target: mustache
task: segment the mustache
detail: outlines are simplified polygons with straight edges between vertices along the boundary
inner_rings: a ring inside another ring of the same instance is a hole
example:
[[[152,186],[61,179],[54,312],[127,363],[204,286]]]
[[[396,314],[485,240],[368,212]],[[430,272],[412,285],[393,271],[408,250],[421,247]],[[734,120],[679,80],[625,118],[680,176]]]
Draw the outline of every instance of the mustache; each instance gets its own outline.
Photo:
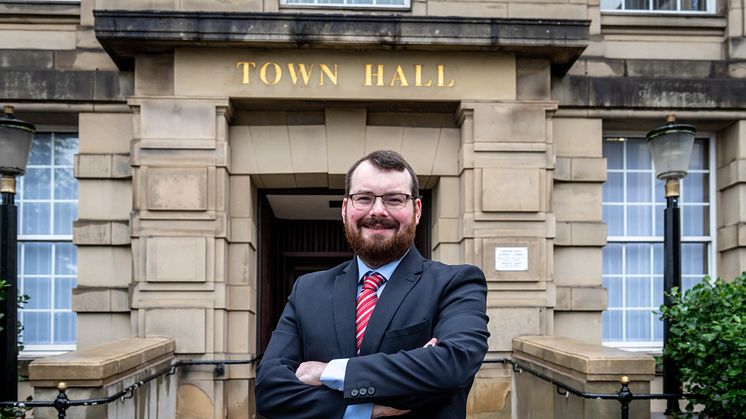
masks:
[[[374,227],[383,228],[398,228],[400,224],[396,220],[389,218],[364,218],[358,221],[358,227],[365,227],[370,228]]]

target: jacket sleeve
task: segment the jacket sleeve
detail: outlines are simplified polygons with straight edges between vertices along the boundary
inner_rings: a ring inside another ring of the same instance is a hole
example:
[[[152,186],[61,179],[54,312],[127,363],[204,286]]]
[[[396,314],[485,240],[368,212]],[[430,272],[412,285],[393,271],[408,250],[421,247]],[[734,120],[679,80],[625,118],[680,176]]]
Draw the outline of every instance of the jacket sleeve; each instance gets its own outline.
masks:
[[[438,313],[433,336],[439,340],[435,347],[421,348],[389,354],[379,353],[350,358],[347,366],[344,393],[345,399],[351,403],[371,402],[402,407],[401,401],[417,397],[430,399],[430,395],[444,395],[469,385],[480,367],[488,348],[488,337],[486,307],[486,282],[482,271],[472,266],[464,266],[454,275],[438,298]]]
[[[261,415],[270,418],[314,419],[321,418],[342,418],[347,404],[343,399],[342,393],[323,386],[317,387],[302,383],[295,375],[295,371],[300,363],[304,361],[301,336],[295,312],[295,294],[299,278],[290,296],[277,327],[272,335],[268,346],[257,369],[257,373],[255,393],[257,409]]]

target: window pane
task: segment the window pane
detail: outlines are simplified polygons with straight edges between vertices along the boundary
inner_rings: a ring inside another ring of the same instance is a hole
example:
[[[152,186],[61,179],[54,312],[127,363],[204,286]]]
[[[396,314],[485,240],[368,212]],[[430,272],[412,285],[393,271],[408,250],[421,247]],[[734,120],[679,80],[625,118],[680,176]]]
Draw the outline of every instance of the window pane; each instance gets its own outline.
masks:
[[[70,168],[63,168],[61,169],[55,169],[55,199],[63,199],[65,200],[76,199],[78,194],[78,183],[73,174],[73,170]]]
[[[52,245],[48,243],[26,243],[24,246],[24,253],[23,257],[24,261],[23,266],[21,271],[23,275],[47,275],[52,273],[51,265],[52,257]]]
[[[33,138],[28,163],[29,166],[38,165],[51,165],[52,160],[51,145],[51,133],[36,133]]]
[[[603,277],[603,285],[608,291],[608,308],[617,308],[622,307],[622,278],[616,277]]]
[[[76,282],[74,278],[56,278],[54,282],[55,292],[54,291],[55,298],[54,309],[59,310],[59,309],[70,310],[71,308],[71,294]]]
[[[76,339],[76,331],[75,316],[73,312],[58,312],[54,314],[55,343],[60,344],[74,344]]]
[[[624,207],[618,206],[603,205],[603,220],[607,225],[607,234],[610,236],[620,236],[624,235],[624,219],[623,215],[624,211]]]
[[[626,162],[627,164],[627,169],[652,169],[652,163],[649,150],[645,140],[637,139],[630,139],[626,142],[627,158]]]
[[[74,220],[77,218],[77,204],[73,203],[55,203],[54,206],[55,211],[54,214],[54,234],[61,235],[72,235],[72,229]]]
[[[683,243],[681,249],[681,271],[682,275],[689,275],[693,274],[704,275],[706,271],[707,263],[707,258],[706,245],[702,243]]]
[[[626,340],[633,341],[652,341],[651,320],[652,313],[647,310],[630,310],[625,311],[626,333]]]
[[[627,208],[627,235],[632,236],[650,236],[653,234],[652,225],[652,207],[646,205],[644,206],[631,206]]]
[[[30,297],[28,302],[25,307],[28,309],[47,309],[51,307],[52,283],[51,278],[43,278],[25,277],[23,280],[23,293]]]
[[[623,169],[623,149],[624,143],[621,141],[617,141],[610,139],[605,139],[603,142],[603,155],[607,160],[607,168],[611,170],[618,170]]]
[[[71,134],[55,134],[54,161],[55,165],[60,166],[72,166],[74,154],[76,154],[78,149],[78,142],[77,135]]]
[[[23,342],[25,345],[36,344],[51,344],[51,313],[47,312],[37,312],[24,310],[23,321],[23,325],[24,329],[23,334]]]
[[[656,203],[661,203],[665,205],[666,201],[665,194],[665,181],[655,178],[655,182],[653,192],[654,199]]]
[[[55,259],[55,273],[59,275],[76,275],[77,257],[76,247],[71,243],[61,243],[55,245],[56,258]]]
[[[688,206],[684,206],[681,210],[681,214],[682,234],[685,236],[702,236],[709,235],[709,207],[695,206],[690,205]]]
[[[654,340],[658,341],[662,341],[663,339],[663,323],[662,321],[656,313],[654,316]]]
[[[707,0],[681,0],[681,10],[702,11],[707,11]]]
[[[618,244],[607,244],[603,249],[603,274],[621,274],[622,272],[621,268],[622,264],[622,245]]]
[[[647,173],[627,173],[627,202],[632,202],[649,203],[652,201],[651,178],[651,174]]]
[[[653,280],[653,307],[657,309],[662,305],[664,301],[663,296],[664,293],[663,276],[656,276]]]
[[[625,1],[626,5],[626,9],[635,10],[648,10],[650,9],[650,5],[649,0],[627,0]]]
[[[47,168],[34,168],[28,167],[24,176],[23,193],[23,200],[36,199],[51,199],[51,171]]]
[[[626,279],[625,296],[625,307],[652,307],[651,286],[652,286],[650,278],[644,278],[632,277]]]
[[[683,179],[681,191],[681,202],[695,202],[700,203],[709,201],[708,190],[709,192],[709,176],[704,173],[690,173]]]
[[[655,227],[654,235],[660,237],[664,236],[664,229],[665,225],[664,220],[665,211],[665,206],[661,205],[656,205],[653,209],[654,213]]]
[[[603,202],[624,202],[624,189],[623,181],[624,175],[621,173],[607,173],[607,180],[603,186]]]
[[[21,234],[28,235],[46,235],[50,234],[50,204],[46,203],[23,203],[22,225]]]
[[[654,274],[659,275],[663,275],[664,265],[663,243],[657,243],[653,244],[653,248],[654,254],[653,256]]]
[[[625,267],[627,275],[645,274],[649,274],[651,269],[650,251],[651,245],[647,244],[629,244],[625,246],[626,253],[625,258]]]
[[[676,0],[654,0],[654,9],[659,10],[676,10]]]
[[[603,340],[608,341],[623,341],[622,330],[622,312],[615,310],[608,310],[603,312],[602,317]]]

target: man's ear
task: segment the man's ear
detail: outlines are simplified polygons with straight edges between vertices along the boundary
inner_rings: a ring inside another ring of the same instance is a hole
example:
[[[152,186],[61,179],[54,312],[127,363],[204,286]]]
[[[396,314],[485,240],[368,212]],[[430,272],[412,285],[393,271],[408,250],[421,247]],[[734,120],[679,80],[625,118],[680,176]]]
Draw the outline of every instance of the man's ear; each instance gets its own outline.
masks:
[[[415,200],[414,205],[416,223],[418,226],[421,216],[422,206],[422,202],[419,198]]]
[[[348,198],[344,197],[346,198],[343,198],[341,212],[342,220],[343,224],[346,224],[346,214]]]

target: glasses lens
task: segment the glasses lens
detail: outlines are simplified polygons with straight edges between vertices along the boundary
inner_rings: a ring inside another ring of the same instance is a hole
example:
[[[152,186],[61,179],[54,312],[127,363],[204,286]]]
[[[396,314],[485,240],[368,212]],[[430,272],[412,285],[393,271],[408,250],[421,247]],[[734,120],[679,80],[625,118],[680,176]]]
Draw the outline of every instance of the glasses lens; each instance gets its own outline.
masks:
[[[388,194],[383,196],[383,200],[384,204],[387,208],[393,209],[397,209],[401,208],[405,206],[407,201],[407,195],[403,194]]]
[[[355,194],[350,196],[354,207],[360,209],[366,209],[370,207],[373,203],[376,197],[372,194],[368,194],[362,193],[360,194]]]

